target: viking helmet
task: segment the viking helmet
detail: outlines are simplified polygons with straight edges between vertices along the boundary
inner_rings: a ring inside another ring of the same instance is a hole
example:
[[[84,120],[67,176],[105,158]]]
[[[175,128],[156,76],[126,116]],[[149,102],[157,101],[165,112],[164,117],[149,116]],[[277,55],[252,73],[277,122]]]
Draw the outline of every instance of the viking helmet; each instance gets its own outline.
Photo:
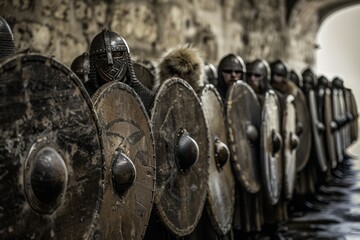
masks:
[[[232,70],[237,71],[241,71],[242,73],[246,73],[246,68],[245,64],[243,60],[240,56],[233,54],[229,54],[222,58],[222,59],[219,64],[218,68],[218,72],[223,71]]]
[[[269,85],[270,75],[271,73],[269,65],[267,61],[259,59],[257,59],[247,64],[247,82],[252,86],[256,93],[261,94],[262,94],[271,87]],[[254,80],[258,82],[258,84],[257,84],[253,82]],[[254,86],[257,85],[259,86]]]
[[[216,67],[212,64],[211,63],[207,63],[207,65],[206,63],[204,67],[205,75],[206,77],[208,82],[214,85],[218,85],[217,84],[218,75]]]
[[[343,89],[344,87],[344,81],[339,77],[335,77],[332,81],[332,88]]]
[[[102,80],[106,82],[117,80],[121,80],[125,75],[127,70],[128,64],[129,55],[130,51],[125,39],[116,33],[108,30],[109,29],[104,29],[102,32],[95,36],[91,43],[90,48],[90,59],[91,63]]]
[[[303,86],[302,85],[302,83],[299,76],[296,72],[295,70],[291,70],[289,75],[289,79],[293,82],[299,87]]]
[[[284,62],[283,62],[280,60],[276,60],[270,64],[271,72],[271,82],[275,81],[274,80],[274,76],[277,75],[285,78],[286,81],[288,78],[288,69]]]
[[[8,24],[4,18],[0,16],[0,60],[5,57],[6,57],[15,53],[15,47],[13,34]]]
[[[79,56],[74,59],[71,65],[71,69],[80,79],[84,83],[85,83],[89,80],[90,68],[90,62],[88,53],[83,53],[83,54]]]
[[[315,89],[317,85],[317,79],[315,73],[309,68],[308,68],[304,70],[302,74],[303,82],[303,90],[306,92],[310,90],[311,89]]]
[[[328,78],[323,75],[321,75],[318,79],[318,87],[325,87],[325,88],[329,87],[330,83],[328,79]]]

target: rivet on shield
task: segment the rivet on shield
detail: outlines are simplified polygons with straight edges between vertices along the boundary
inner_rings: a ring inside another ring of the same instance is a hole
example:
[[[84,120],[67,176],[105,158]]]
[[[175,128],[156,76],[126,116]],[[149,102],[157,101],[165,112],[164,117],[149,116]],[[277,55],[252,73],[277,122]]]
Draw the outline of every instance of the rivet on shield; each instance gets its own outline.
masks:
[[[230,151],[227,145],[220,140],[220,139],[216,137],[214,141],[214,154],[217,168],[219,172],[221,171],[223,167],[229,159],[230,157]]]
[[[317,129],[319,133],[323,133],[325,131],[325,127],[323,123],[319,122],[317,122]]]
[[[56,210],[61,204],[65,194],[68,180],[68,171],[64,160],[53,145],[42,144],[38,142],[33,145],[27,158],[26,163],[24,183],[26,196],[31,207],[36,211],[42,214],[50,214]]]
[[[176,163],[179,170],[181,174],[187,174],[192,166],[198,161],[199,155],[199,149],[198,145],[194,139],[190,137],[188,132],[184,129],[180,129],[178,132],[175,144],[175,149]]]
[[[253,143],[258,139],[258,132],[255,126],[249,123],[246,126],[246,135],[250,142]]]
[[[281,135],[273,130],[272,133],[272,156],[273,156],[281,150],[283,142],[282,139]]]
[[[136,176],[136,169],[134,164],[121,150],[117,150],[113,158],[111,168],[111,178],[113,187],[115,191],[118,195],[119,197],[123,197],[123,196],[126,192],[128,190],[133,186]]]

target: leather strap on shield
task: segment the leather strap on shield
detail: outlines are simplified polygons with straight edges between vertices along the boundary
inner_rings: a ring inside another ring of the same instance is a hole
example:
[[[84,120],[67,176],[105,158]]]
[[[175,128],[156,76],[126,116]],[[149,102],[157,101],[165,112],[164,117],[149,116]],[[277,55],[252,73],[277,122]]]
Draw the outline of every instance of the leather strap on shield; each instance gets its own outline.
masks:
[[[90,99],[78,78],[66,66],[51,58],[36,54],[18,54],[8,58],[0,64],[0,147],[0,165],[1,179],[0,190],[1,194],[0,239],[65,239],[70,237],[76,239],[92,239],[97,237],[94,227],[94,221],[97,214],[97,206],[101,204],[102,192],[102,163],[101,146],[95,112],[92,109]]]
[[[207,122],[199,99],[188,83],[181,79],[177,78],[171,78],[162,83],[157,93],[152,113],[153,130],[155,139],[155,147],[157,159],[157,181],[156,186],[155,201],[157,212],[164,225],[176,236],[183,236],[192,232],[200,219],[206,198],[209,173],[209,140]]]
[[[311,119],[312,131],[314,146],[316,152],[317,162],[319,167],[322,172],[326,172],[327,170],[327,164],[325,146],[325,128],[324,124],[320,121],[318,113],[318,110],[316,98],[314,90],[310,90],[308,94],[308,104],[310,112]]]
[[[261,115],[261,145],[260,149],[261,155],[261,163],[260,163],[264,187],[266,195],[271,204],[276,204],[280,198],[282,183],[282,170],[283,166],[282,161],[282,155],[283,141],[281,136],[280,121],[280,107],[277,96],[273,90],[268,90],[265,95],[264,102]]]
[[[249,85],[242,81],[236,81],[228,91],[227,98],[227,115],[228,137],[233,167],[237,178],[244,188],[251,193],[255,193],[259,191],[260,187],[259,169],[258,165],[259,141],[260,113],[260,105],[254,92]]]
[[[99,221],[100,227],[98,231],[104,239],[112,238],[135,239],[139,239],[143,238],[149,220],[154,198],[155,182],[156,169],[155,171],[154,143],[149,119],[141,101],[132,89],[127,85],[120,82],[111,82],[98,89],[92,100],[98,117],[102,135],[105,159],[104,166],[104,183],[105,189],[102,206],[99,215]]]
[[[296,152],[299,145],[299,139],[296,133],[296,112],[294,100],[294,96],[288,95],[284,100],[284,107],[282,115],[283,115],[282,128],[282,133],[284,145],[283,147],[284,169],[284,187],[285,187],[284,191],[286,199],[291,199],[293,194],[294,187],[296,175]]]
[[[219,235],[225,235],[230,229],[232,224],[234,207],[235,183],[231,167],[230,156],[230,152],[227,143],[227,133],[225,124],[224,111],[221,98],[213,85],[207,85],[201,90],[200,97],[208,125],[209,126],[210,146],[210,162],[208,187],[209,189],[207,197],[207,207],[212,224]]]
[[[304,94],[300,88],[297,88],[297,90],[294,101],[296,110],[296,134],[299,138],[299,144],[298,148],[296,152],[296,171],[298,172],[302,171],[308,162],[310,157],[312,142],[312,137],[311,122],[309,110],[307,103],[306,98]]]

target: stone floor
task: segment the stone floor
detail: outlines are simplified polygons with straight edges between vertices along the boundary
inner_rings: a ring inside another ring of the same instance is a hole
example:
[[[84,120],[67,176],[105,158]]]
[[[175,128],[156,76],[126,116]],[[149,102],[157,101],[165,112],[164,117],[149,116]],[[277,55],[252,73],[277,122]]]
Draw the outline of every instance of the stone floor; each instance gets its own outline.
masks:
[[[344,163],[342,169],[335,172],[336,175],[329,184],[320,187],[320,191],[315,200],[309,202],[312,206],[311,210],[307,210],[301,213],[293,213],[290,219],[282,228],[282,235],[285,239],[298,240],[308,240],[312,239],[321,240],[360,240],[360,160],[356,156],[360,156],[360,143],[359,141],[348,149],[349,155],[354,156]]]

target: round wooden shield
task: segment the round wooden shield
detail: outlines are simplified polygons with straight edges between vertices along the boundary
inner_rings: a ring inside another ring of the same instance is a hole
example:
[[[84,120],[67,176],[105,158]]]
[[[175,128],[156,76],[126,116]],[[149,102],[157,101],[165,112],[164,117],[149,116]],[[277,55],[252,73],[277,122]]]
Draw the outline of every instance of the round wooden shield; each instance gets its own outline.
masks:
[[[132,89],[126,84],[119,82],[111,82],[98,89],[92,100],[99,120],[103,142],[105,160],[104,161],[104,192],[103,201],[99,215],[99,225],[98,234],[101,234],[103,239],[117,238],[122,239],[142,239],[144,235],[150,216],[153,204],[155,185],[155,176],[156,172],[154,150],[154,143],[149,119],[141,101]]]
[[[312,131],[314,147],[316,152],[317,162],[319,167],[322,172],[326,172],[327,170],[327,163],[325,147],[325,126],[320,120],[318,112],[318,108],[317,104],[316,97],[314,90],[310,90],[308,94],[308,104],[310,112]]]
[[[264,188],[267,197],[271,204],[276,204],[280,197],[282,185],[283,173],[282,155],[283,141],[281,136],[280,117],[280,107],[276,93],[272,90],[269,90],[265,95],[261,116],[261,145],[260,149],[261,155],[261,164],[260,162],[261,169]]]
[[[342,141],[341,133],[340,128],[339,121],[341,114],[340,104],[339,93],[338,89],[332,89],[332,102],[333,114],[333,118],[336,122],[337,124],[337,129],[334,134],[335,134],[335,141],[337,157],[337,161],[341,163],[344,159],[343,151],[342,146],[343,146]]]
[[[244,188],[251,193],[255,193],[259,191],[261,185],[259,175],[259,168],[258,163],[259,155],[259,139],[260,117],[261,112],[259,103],[256,95],[250,86],[246,83],[242,81],[238,81],[232,85],[227,94],[227,115],[228,137],[232,163],[237,178]]]
[[[1,179],[0,190],[1,194],[0,239],[91,239],[96,238],[96,232],[94,226],[94,221],[97,215],[97,207],[101,204],[102,194],[102,164],[101,145],[98,126],[95,113],[92,109],[91,101],[80,81],[70,69],[56,60],[37,54],[17,54],[6,59],[0,65],[0,164]]]
[[[142,64],[137,62],[133,62],[133,66],[135,74],[137,78],[145,87],[149,89],[153,89],[155,80],[155,76],[146,66]]]
[[[176,236],[183,236],[192,232],[196,226],[201,216],[206,198],[209,173],[209,149],[210,143],[208,133],[208,128],[204,113],[199,99],[188,83],[181,79],[177,78],[171,78],[162,83],[156,95],[154,106],[152,110],[152,118],[157,160],[157,177],[155,197],[156,208],[159,216],[164,225]]]
[[[294,187],[296,175],[296,153],[299,143],[299,139],[296,133],[296,112],[294,100],[295,100],[294,96],[288,95],[284,100],[283,118],[282,125],[282,133],[284,146],[283,147],[284,169],[284,191],[286,199],[291,199],[293,194]]]
[[[304,94],[300,88],[297,88],[297,93],[294,100],[296,111],[296,133],[299,139],[299,144],[298,148],[296,152],[296,171],[298,172],[302,171],[308,162],[310,157],[312,142],[312,137],[311,122],[309,110],[307,103],[306,98]]]
[[[324,118],[325,131],[326,147],[329,159],[330,165],[332,169],[336,168],[337,164],[336,146],[335,143],[335,132],[337,127],[336,124],[333,119],[333,113],[331,96],[331,92],[330,88],[325,90],[324,101],[324,106],[323,110]]]
[[[234,207],[235,185],[234,177],[232,172],[230,158],[230,152],[227,146],[227,134],[224,115],[224,110],[221,98],[214,86],[209,84],[204,87],[200,93],[200,97],[207,121],[209,127],[210,143],[210,162],[208,187],[209,191],[207,197],[207,207],[212,224],[219,235],[225,235],[230,229],[232,224]]]

